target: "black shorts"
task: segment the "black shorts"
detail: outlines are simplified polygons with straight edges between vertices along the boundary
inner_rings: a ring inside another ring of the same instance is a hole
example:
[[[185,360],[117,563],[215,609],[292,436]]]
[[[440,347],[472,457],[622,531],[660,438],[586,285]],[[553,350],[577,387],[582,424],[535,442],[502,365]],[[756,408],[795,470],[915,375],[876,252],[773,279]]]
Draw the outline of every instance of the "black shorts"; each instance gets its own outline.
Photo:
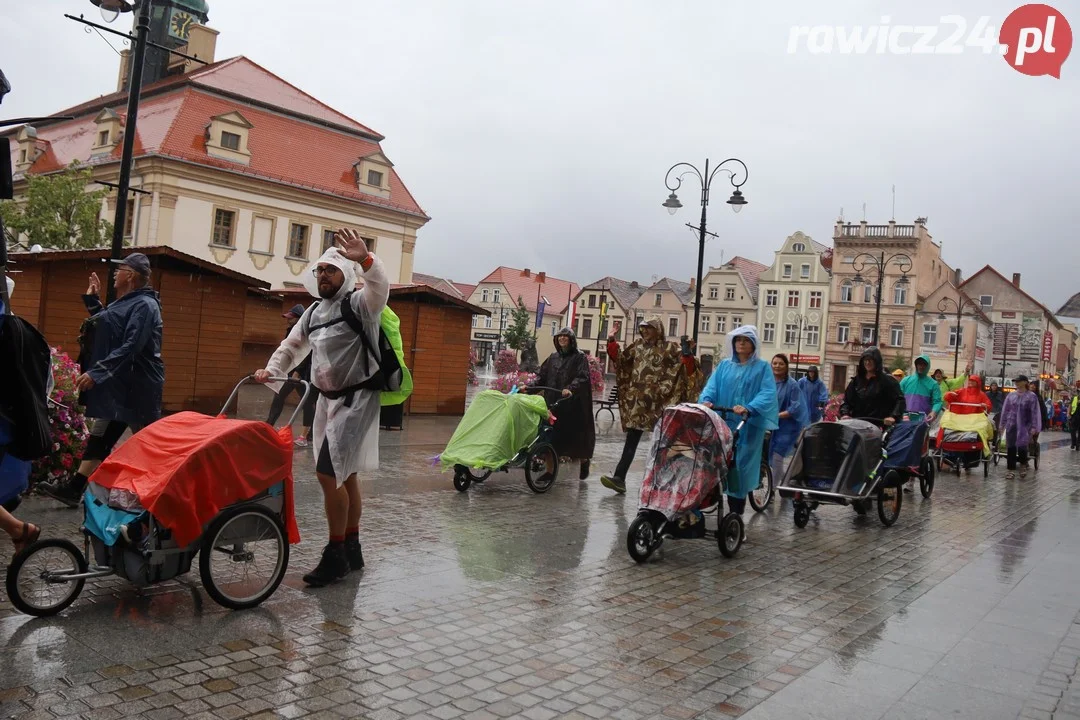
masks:
[[[88,421],[90,434],[82,458],[84,460],[103,461],[112,451],[116,444],[129,428],[129,424],[119,421],[95,418]],[[132,433],[137,432],[140,428],[131,427]]]
[[[336,478],[336,474],[333,465],[328,444],[328,440],[324,438],[320,451],[317,458],[316,467],[316,472],[322,474],[332,476]]]

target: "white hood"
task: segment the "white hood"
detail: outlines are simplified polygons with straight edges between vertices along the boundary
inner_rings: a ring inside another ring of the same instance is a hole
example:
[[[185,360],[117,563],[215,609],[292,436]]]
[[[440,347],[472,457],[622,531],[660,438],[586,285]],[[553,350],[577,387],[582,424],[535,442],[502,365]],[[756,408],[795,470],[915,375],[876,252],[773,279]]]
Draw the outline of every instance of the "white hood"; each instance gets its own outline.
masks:
[[[7,291],[7,296],[10,298],[13,292],[15,285],[15,283],[13,279],[7,276],[5,276]]]
[[[331,247],[304,272],[303,279],[303,284],[306,290],[316,299],[321,299],[318,289],[317,279],[314,274],[315,269],[321,264],[328,264],[337,267],[345,276],[343,284],[332,300],[337,300],[348,292],[355,289],[357,280],[356,264],[341,254],[337,247]]]
[[[757,360],[759,355],[759,341],[756,327],[752,325],[745,325],[734,329],[726,335],[727,348],[730,354],[729,356],[733,361],[737,360],[734,344],[736,338],[742,336],[748,337],[753,341],[754,349],[749,361]]]

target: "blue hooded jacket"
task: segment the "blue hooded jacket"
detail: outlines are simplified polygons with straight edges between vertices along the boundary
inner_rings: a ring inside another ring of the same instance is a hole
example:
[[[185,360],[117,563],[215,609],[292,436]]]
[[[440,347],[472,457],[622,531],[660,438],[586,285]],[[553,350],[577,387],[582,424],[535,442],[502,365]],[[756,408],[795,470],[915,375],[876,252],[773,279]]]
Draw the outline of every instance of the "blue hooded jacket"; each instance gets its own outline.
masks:
[[[737,450],[737,466],[728,470],[726,494],[735,498],[745,498],[748,493],[756,489],[760,481],[760,471],[765,432],[778,429],[778,409],[775,383],[769,363],[758,356],[759,343],[755,326],[742,326],[729,333],[727,339],[730,355],[719,364],[702,391],[699,402],[711,402],[714,406],[733,407],[740,404],[749,410],[750,414],[740,434]],[[734,340],[738,337],[747,337],[754,343],[754,351],[746,362],[738,363]],[[724,419],[733,431],[742,418],[730,416]]]
[[[817,377],[812,382],[808,375],[799,379],[798,386],[802,393],[805,404],[809,414],[809,422],[814,423],[821,421],[823,414],[823,406],[828,403],[829,396],[827,387],[819,375],[816,367],[811,367]]]
[[[165,363],[161,360],[162,326],[160,302],[156,292],[147,287],[134,290],[104,308],[96,295],[84,295],[83,299],[96,324],[94,343],[88,374],[95,384],[85,395],[87,417],[119,421],[140,428],[160,418]]]

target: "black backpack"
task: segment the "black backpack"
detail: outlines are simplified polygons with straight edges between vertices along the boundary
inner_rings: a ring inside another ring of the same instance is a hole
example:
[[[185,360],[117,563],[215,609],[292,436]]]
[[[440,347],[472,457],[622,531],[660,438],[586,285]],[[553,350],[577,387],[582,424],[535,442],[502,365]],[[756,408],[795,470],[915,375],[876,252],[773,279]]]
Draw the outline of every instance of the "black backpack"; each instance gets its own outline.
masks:
[[[354,291],[349,291],[340,301],[341,321],[345,323],[358,334],[368,354],[378,359],[379,370],[370,379],[353,388],[348,388],[338,393],[325,393],[328,397],[357,389],[376,390],[382,392],[397,392],[401,387],[404,373],[397,354],[383,327],[380,324],[377,350],[371,347],[371,343],[364,329],[364,323],[355,313],[351,305],[351,297]],[[335,323],[335,320],[325,324],[311,327],[308,331]]]
[[[0,375],[5,379],[0,385],[0,411],[14,425],[14,441],[5,448],[6,452],[19,459],[29,461],[43,457],[51,451],[52,443],[48,409],[47,390],[51,369],[51,351],[43,335],[30,323],[15,315],[6,315],[0,328]]]

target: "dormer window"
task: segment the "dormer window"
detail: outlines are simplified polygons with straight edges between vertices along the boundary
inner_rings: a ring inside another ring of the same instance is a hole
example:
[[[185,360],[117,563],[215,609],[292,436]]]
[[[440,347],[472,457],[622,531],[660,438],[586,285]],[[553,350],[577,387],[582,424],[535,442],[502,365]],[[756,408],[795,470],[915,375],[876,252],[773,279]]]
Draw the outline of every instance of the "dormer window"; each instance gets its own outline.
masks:
[[[223,148],[239,152],[241,143],[241,136],[236,133],[225,131],[221,131],[221,144]]]
[[[40,147],[36,131],[33,127],[25,126],[17,134],[16,139],[18,146],[18,160],[15,170],[22,172],[27,170],[36,160],[42,151]]]
[[[19,151],[19,164],[26,163],[27,159],[27,149],[24,148]]]
[[[106,108],[101,111],[95,119],[96,130],[94,146],[90,149],[92,154],[101,155],[111,153],[122,134],[122,124],[120,116],[113,110]]]
[[[206,131],[206,152],[210,156],[246,165],[250,162],[251,153],[248,146],[250,131],[254,126],[240,113],[236,111],[213,117]]]
[[[354,166],[358,190],[361,192],[385,198],[390,198],[389,176],[393,165],[380,151],[376,150],[370,154],[361,158]]]

